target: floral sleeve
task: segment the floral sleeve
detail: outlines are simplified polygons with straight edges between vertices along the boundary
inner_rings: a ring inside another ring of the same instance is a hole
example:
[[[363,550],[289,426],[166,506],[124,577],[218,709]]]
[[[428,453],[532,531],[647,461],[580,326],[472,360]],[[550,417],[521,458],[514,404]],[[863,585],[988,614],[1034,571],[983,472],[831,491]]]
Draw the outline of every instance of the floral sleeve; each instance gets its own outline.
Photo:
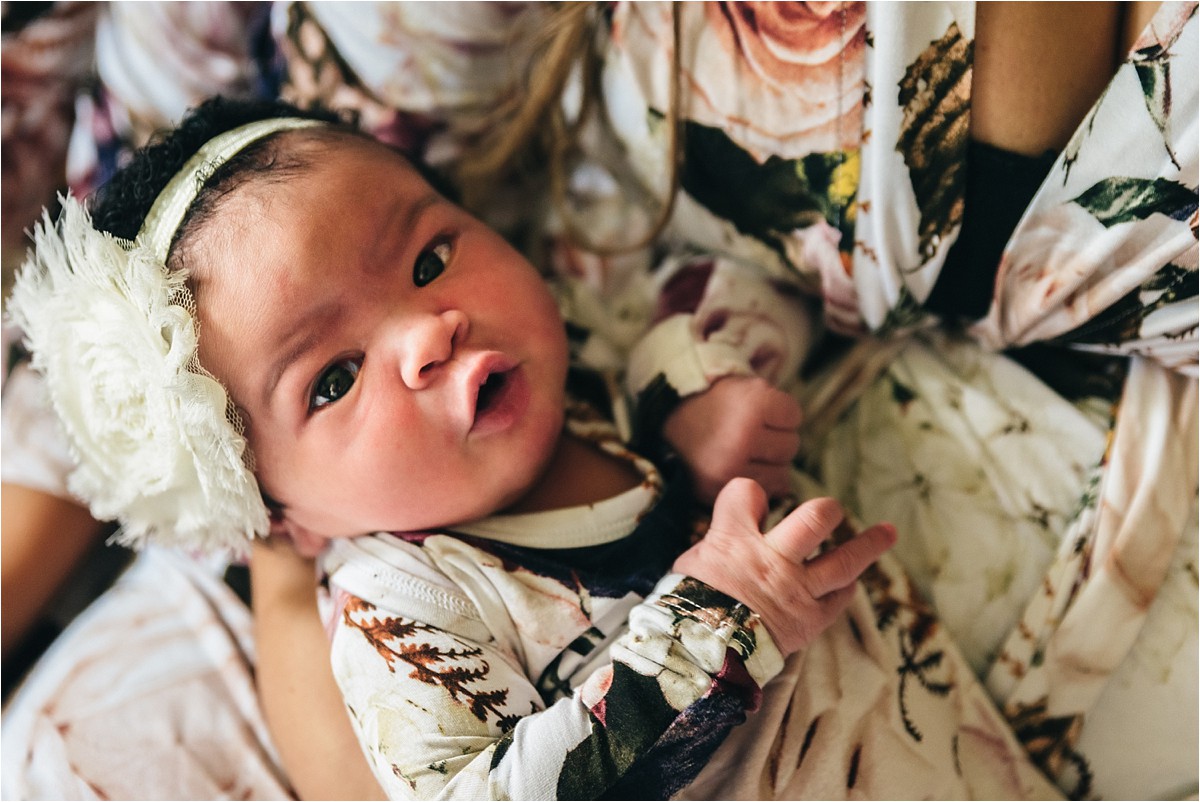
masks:
[[[730,729],[758,705],[762,686],[782,669],[782,659],[757,617],[732,599],[692,579],[669,574],[630,615],[628,630],[612,644],[607,660],[572,691],[558,692],[526,674],[520,658],[484,635],[476,639],[390,613],[351,595],[345,603],[333,637],[334,666],[353,721],[379,781],[391,798],[485,798],[532,799],[669,796],[692,779]]]
[[[704,390],[716,379],[729,375],[759,375],[777,385],[787,385],[795,376],[813,338],[813,321],[797,290],[782,280],[770,278],[750,264],[712,255],[670,256],[656,271],[654,323],[632,349],[626,382],[635,395],[662,376],[681,397]]]
[[[680,251],[654,262],[647,249],[615,257],[596,256],[562,238],[555,240],[551,266],[556,278],[553,283],[572,338],[573,360],[590,369],[615,371],[623,375],[625,391],[633,403],[632,440],[639,448],[651,450],[667,416],[683,398],[703,391],[725,376],[759,376],[784,390],[793,385],[817,335],[817,312],[795,282],[772,274],[765,264],[712,252]],[[620,215],[607,206],[595,217],[611,221]],[[608,199],[608,206],[619,206],[616,200]]]

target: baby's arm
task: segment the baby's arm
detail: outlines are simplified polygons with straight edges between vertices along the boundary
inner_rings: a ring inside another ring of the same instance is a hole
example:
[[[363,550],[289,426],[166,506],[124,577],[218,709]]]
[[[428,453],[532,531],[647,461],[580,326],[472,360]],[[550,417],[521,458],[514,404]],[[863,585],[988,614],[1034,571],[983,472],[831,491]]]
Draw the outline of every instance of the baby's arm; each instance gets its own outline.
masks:
[[[257,654],[256,681],[265,718],[290,783],[300,799],[385,799],[365,760],[330,669],[329,642],[317,612],[315,567],[312,560],[299,556],[287,541],[254,541],[251,562],[252,596]]]
[[[380,783],[392,798],[667,798],[692,781],[722,740],[758,703],[761,689],[782,667],[782,658],[813,640],[847,604],[853,581],[895,539],[890,528],[877,527],[811,561],[804,560],[842,519],[838,506],[827,499],[807,503],[764,536],[758,533],[758,517],[765,509],[765,495],[748,480],[733,483],[718,501],[712,533],[678,560],[676,569],[696,576],[669,575],[630,613],[628,631],[611,646],[609,661],[566,697],[549,696],[555,684],[526,674],[523,655],[503,650],[477,619],[463,619],[452,632],[343,595],[334,643],[334,670]],[[590,649],[586,634],[568,649]]]
[[[793,382],[815,334],[814,318],[794,287],[768,276],[754,266],[710,255],[668,259],[659,271],[656,322],[631,351],[627,378],[641,437],[661,435],[688,465],[698,497],[710,504],[727,481],[739,476],[755,479],[774,497],[788,493],[790,464],[801,444],[797,430],[802,418],[799,403],[783,389]]]
[[[564,698],[542,697],[554,692],[554,662],[541,678],[528,676],[519,655],[507,652],[482,632],[475,637],[405,618],[350,596],[334,636],[334,670],[377,778],[391,799],[507,799],[666,798],[693,779],[710,753],[755,704],[762,686],[782,668],[782,661],[761,623],[732,599],[695,580],[672,574],[630,613],[628,631],[610,646],[610,661]],[[672,732],[687,738],[685,749],[655,749]],[[579,648],[587,649],[588,633],[579,639]]]

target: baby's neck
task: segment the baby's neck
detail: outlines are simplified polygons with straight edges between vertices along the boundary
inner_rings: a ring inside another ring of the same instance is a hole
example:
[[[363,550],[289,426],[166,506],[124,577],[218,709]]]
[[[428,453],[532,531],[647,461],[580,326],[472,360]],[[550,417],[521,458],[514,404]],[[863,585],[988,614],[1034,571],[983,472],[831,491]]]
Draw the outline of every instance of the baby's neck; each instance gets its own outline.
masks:
[[[565,432],[560,439],[555,453],[541,478],[529,492],[504,512],[509,514],[538,512],[596,503],[618,495],[639,485],[643,478],[632,464],[607,453]]]

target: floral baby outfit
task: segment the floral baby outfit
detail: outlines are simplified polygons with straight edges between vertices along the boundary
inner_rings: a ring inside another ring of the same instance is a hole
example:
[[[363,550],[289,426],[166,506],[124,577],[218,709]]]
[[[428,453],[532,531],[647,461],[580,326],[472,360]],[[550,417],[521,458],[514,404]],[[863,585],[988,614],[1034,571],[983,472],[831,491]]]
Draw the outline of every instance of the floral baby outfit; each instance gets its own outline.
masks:
[[[975,19],[974,3],[734,3],[678,4],[684,159],[675,213],[660,242],[752,263],[819,300],[825,325],[857,339],[828,358],[804,384],[804,469],[862,520],[891,520],[901,532],[894,556],[869,575],[847,618],[764,687],[760,707],[731,732],[684,793],[696,796],[965,796],[958,773],[895,768],[901,757],[952,743],[964,777],[1010,777],[976,795],[1018,796],[1026,763],[1008,748],[1014,735],[1066,794],[1089,798],[1184,798],[1197,794],[1197,418],[1196,366],[1197,4],[1164,2],[1023,211],[999,257],[985,269],[983,316],[941,321],[931,302],[963,226]],[[317,3],[149,5],[63,6],[25,39],[83,43],[60,59],[58,71],[75,83],[92,50],[84,29],[100,14],[107,28],[95,44],[102,87],[77,97],[70,173],[82,188],[99,182],[117,161],[121,137],[135,139],[212,91],[255,91],[358,108],[366,129],[438,162],[449,161],[501,96],[508,57],[523,57],[509,36],[522,4]],[[241,603],[151,556],[72,630],[5,712],[3,785],[6,797],[278,797],[287,789],[253,700],[253,646]],[[643,211],[625,200],[664,190],[669,172],[666,119],[673,48],[672,4],[620,2],[603,6],[601,40],[605,110],[626,163],[584,173],[592,239],[622,242]],[[553,267],[579,281],[563,304],[592,334],[575,342],[582,363],[620,366],[660,309],[689,308],[696,323],[721,318],[720,294],[683,306],[687,280],[645,293],[643,280],[660,261],[656,253],[601,256],[552,242]],[[60,116],[12,103],[5,83],[5,136],[45,125],[43,158],[64,157]],[[679,385],[729,367],[716,347],[669,377]],[[199,728],[217,708],[246,726]],[[630,390],[653,388],[659,366],[651,361]],[[130,52],[160,67],[152,72],[122,70]],[[109,682],[137,663],[139,685]],[[972,672],[986,681],[988,700],[975,695]],[[557,788],[554,772],[524,787]],[[22,402],[6,390],[6,417]],[[67,115],[62,91],[50,111]],[[691,773],[671,764],[672,783]],[[17,159],[47,177],[54,169]],[[136,615],[156,626],[130,629]],[[1008,722],[995,729],[993,704]]]
[[[873,569],[849,614],[805,651],[783,662],[759,619],[738,602],[693,579],[663,572],[690,541],[692,516],[682,475],[666,481],[653,465],[627,450],[614,427],[582,404],[570,407],[568,431],[635,465],[644,483],[612,499],[579,508],[493,518],[443,531],[376,535],[335,542],[327,557],[334,672],[375,774],[391,798],[845,798],[856,797],[1055,798],[1057,794],[1016,742],[968,667],[906,584],[894,563]]]

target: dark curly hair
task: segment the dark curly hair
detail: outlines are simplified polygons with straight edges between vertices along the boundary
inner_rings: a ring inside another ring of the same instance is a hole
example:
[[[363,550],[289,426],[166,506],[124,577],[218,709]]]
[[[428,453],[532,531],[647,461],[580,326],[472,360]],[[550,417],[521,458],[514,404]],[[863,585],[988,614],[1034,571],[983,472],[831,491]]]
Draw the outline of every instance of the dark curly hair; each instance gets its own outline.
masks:
[[[89,199],[88,204],[95,228],[126,240],[136,237],[155,200],[184,164],[207,142],[218,135],[251,122],[279,117],[292,117],[326,121],[332,125],[327,131],[367,138],[349,114],[339,114],[322,108],[302,109],[281,101],[236,99],[215,96],[189,111],[178,127],[158,134]],[[222,197],[253,179],[272,181],[283,180],[310,166],[310,158],[279,150],[277,133],[265,137],[245,147],[210,176],[173,236],[170,252],[174,253],[183,240],[214,213]],[[456,203],[460,193],[442,173],[408,154],[402,154],[435,190]]]
[[[237,100],[217,96],[190,110],[178,127],[157,135],[88,200],[93,223],[98,229],[127,240],[135,238],[155,200],[172,178],[201,146],[217,135],[251,122],[278,117],[295,117],[327,121],[340,131],[357,136],[364,136],[349,122],[326,110],[303,110],[281,101]],[[295,155],[282,153],[275,145],[279,134],[272,134],[249,145],[214,172],[190,208],[172,241],[172,250],[189,230],[209,217],[222,197],[255,177],[280,181],[308,164]]]

